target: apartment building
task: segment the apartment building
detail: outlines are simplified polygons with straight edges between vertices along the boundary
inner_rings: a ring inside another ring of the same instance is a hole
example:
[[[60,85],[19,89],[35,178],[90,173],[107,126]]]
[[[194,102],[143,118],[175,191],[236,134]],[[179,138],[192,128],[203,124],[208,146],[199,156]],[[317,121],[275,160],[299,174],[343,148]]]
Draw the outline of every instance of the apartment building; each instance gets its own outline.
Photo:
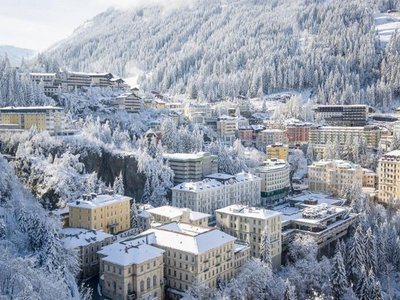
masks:
[[[377,171],[378,175],[378,201],[382,203],[390,204],[394,204],[398,205],[400,202],[400,150],[395,150],[385,154],[380,158]]]
[[[368,105],[318,105],[314,107],[314,112],[317,120],[324,120],[328,124],[334,126],[365,126],[367,122],[368,114]]]
[[[234,175],[217,173],[208,176],[203,181],[193,182],[186,182],[178,185],[172,188],[172,205],[178,207],[188,208],[194,211],[210,214],[214,216],[215,210],[232,204],[239,203],[254,206],[260,205],[260,192],[261,178],[248,173],[241,173]]]
[[[383,130],[376,126],[354,127],[332,127],[319,126],[311,128],[310,133],[310,140],[309,142],[315,145],[324,145],[328,143],[333,143],[337,142],[341,145],[354,142],[357,139],[365,141],[368,147],[372,147],[374,148],[378,147],[379,143]]]
[[[78,278],[83,279],[99,275],[99,260],[97,252],[103,247],[111,244],[114,240],[114,236],[98,230],[91,230],[80,228],[64,228],[61,232],[61,240],[65,249],[74,251],[77,253],[80,270]]]
[[[279,129],[265,129],[259,132],[258,133],[256,139],[256,144],[257,148],[261,149],[265,149],[266,146],[274,144],[281,143],[281,144],[286,142],[285,132],[283,130]]]
[[[65,129],[65,114],[63,108],[59,107],[47,106],[34,106],[30,107],[6,107],[0,108],[0,124],[3,126],[7,125],[11,125],[15,126],[19,129],[24,130],[28,130],[33,127],[35,127],[39,130],[46,130],[55,135],[62,134]]]
[[[112,86],[112,82],[111,81],[114,77],[112,73],[108,73],[107,72],[103,73],[88,73],[88,75],[91,79],[91,84],[92,86],[103,87],[108,87]]]
[[[286,196],[289,190],[290,186],[290,179],[289,175],[290,171],[290,167],[286,160],[279,160],[273,159],[271,160],[267,160],[263,165],[252,170],[252,173],[261,179],[261,206],[269,206]]]
[[[211,216],[212,215],[193,211],[187,208],[181,208],[165,205],[167,206],[155,207],[149,207],[146,209],[141,209],[141,213],[139,215],[139,219],[143,220],[138,220],[142,230],[146,230],[153,226],[152,224],[161,224],[173,222],[181,222],[198,226],[208,226],[208,221]]]
[[[87,195],[83,195],[82,198],[75,201],[69,204],[69,223],[70,227],[91,229],[98,230],[102,230],[107,233],[114,234],[130,229],[130,203],[132,198],[123,195],[113,194],[108,194],[98,195],[94,193]]]
[[[106,298],[114,300],[129,300],[140,299],[143,297],[149,297],[157,299],[165,299],[164,290],[164,250],[146,243],[146,239],[135,237],[133,238],[117,242],[105,247],[98,252],[100,259],[100,284],[102,293]]]
[[[142,108],[142,99],[136,94],[132,92],[128,93],[126,93],[119,96],[115,99],[115,103],[120,110],[124,110],[128,112],[138,113]]]
[[[353,185],[357,185],[360,187],[374,187],[375,176],[373,172],[367,169],[363,169],[360,165],[351,162],[340,160],[320,160],[322,161],[315,162],[308,167],[308,175],[309,191],[316,191],[328,193],[339,194],[345,189],[349,188],[349,184]]]
[[[180,153],[168,154],[164,154],[163,156],[168,162],[170,167],[174,172],[174,180],[175,184],[192,181],[198,181],[203,179],[207,175],[218,172],[217,156],[206,152],[200,152],[195,154]]]
[[[237,238],[238,240],[249,244],[250,248],[250,253],[253,257],[260,258],[260,246],[264,232],[265,232],[269,235],[272,261],[275,268],[281,266],[281,213],[264,209],[235,204],[221,209],[216,210],[217,227],[223,231]]]
[[[57,93],[59,90],[61,86],[61,82],[58,77],[56,73],[30,73],[29,75],[29,79],[33,82],[37,84],[42,84],[44,89],[44,91],[47,96],[51,96]]]
[[[293,123],[286,125],[286,136],[289,144],[292,145],[298,145],[307,144],[309,141],[309,137],[310,133],[311,125],[310,123]]]
[[[217,287],[218,282],[228,281],[236,274],[235,261],[235,257],[242,259],[237,251],[235,255],[235,250],[238,250],[235,244],[236,238],[225,233],[215,228],[206,227],[202,227],[181,223],[173,222],[161,226],[150,229],[140,234],[140,236],[146,237],[150,244],[165,250],[165,256],[164,254],[166,286],[170,290],[176,290],[181,292],[189,289],[194,282],[205,285],[211,288]],[[240,251],[245,255],[246,247]]]
[[[266,159],[269,160],[273,159],[288,160],[288,154],[289,146],[286,144],[281,144],[277,143],[279,144],[267,145],[266,150]]]
[[[217,133],[220,139],[222,139],[224,143],[228,145],[232,145],[236,138],[236,133],[238,129],[238,118],[230,116],[222,116],[217,119]]]

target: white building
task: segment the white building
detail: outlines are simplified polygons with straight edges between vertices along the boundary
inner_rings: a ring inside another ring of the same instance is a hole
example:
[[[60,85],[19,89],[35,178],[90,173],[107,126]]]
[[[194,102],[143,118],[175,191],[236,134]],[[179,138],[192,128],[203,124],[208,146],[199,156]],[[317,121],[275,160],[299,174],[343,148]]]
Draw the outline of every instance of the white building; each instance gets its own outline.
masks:
[[[260,190],[261,178],[248,173],[241,173],[234,175],[216,173],[208,176],[203,181],[193,182],[186,182],[178,185],[172,188],[172,205],[178,207],[184,207],[196,211],[213,215],[215,210],[221,208],[238,203],[254,206],[260,205]]]
[[[163,158],[167,160],[170,167],[174,173],[174,180],[175,184],[181,183],[189,181],[198,181],[203,179],[207,175],[217,172],[218,168],[217,160],[217,156],[206,152],[201,152],[193,154],[182,153],[164,154]]]
[[[132,92],[128,93],[126,93],[119,96],[115,99],[115,104],[119,107],[117,108],[121,110],[125,110],[128,112],[132,112],[136,113],[140,111],[142,108],[142,100],[139,96]]]
[[[267,145],[278,144],[282,144],[286,142],[286,135],[284,131],[285,130],[277,129],[273,129],[269,128],[258,132],[256,139],[256,145],[259,149],[263,149],[264,150]]]
[[[252,170],[252,173],[261,178],[261,206],[269,206],[278,200],[284,198],[287,194],[289,190],[290,186],[290,165],[284,160],[275,159],[271,160],[267,160],[263,165]]]
[[[269,237],[270,242],[271,256],[274,267],[279,267],[281,263],[281,213],[261,208],[250,207],[243,205],[235,205],[237,204],[216,210],[216,214],[217,226],[223,231],[235,237],[240,241],[248,243],[250,246],[250,254],[254,257],[260,258],[260,245],[262,241],[263,234],[267,233]]]

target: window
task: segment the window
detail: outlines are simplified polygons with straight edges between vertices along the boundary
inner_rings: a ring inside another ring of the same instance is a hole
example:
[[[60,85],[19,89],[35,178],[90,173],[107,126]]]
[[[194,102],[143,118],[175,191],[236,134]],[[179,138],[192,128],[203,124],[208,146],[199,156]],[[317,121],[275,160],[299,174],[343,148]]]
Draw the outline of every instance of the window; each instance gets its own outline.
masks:
[[[147,278],[147,289],[150,289],[151,284],[150,279],[151,278]]]
[[[143,292],[144,290],[144,281],[141,281],[140,284],[140,291]]]
[[[157,286],[157,277],[155,274],[153,277],[153,287]]]

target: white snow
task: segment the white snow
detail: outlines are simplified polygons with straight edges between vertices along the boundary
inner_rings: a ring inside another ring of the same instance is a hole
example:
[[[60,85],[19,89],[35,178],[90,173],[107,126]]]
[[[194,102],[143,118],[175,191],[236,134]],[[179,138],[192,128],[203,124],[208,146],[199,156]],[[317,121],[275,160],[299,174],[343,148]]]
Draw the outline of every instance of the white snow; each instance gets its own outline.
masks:
[[[221,209],[217,209],[216,212],[218,212],[244,217],[263,219],[263,220],[280,215],[282,213],[271,210],[268,210],[263,208],[249,207],[248,206],[235,204]]]
[[[75,249],[79,247],[90,245],[90,244],[100,242],[113,237],[113,235],[106,233],[102,231],[91,230],[79,228],[63,228],[62,231],[62,236],[63,236],[62,240],[63,244],[66,249]]]
[[[386,46],[394,32],[399,29],[400,29],[400,13],[380,13],[373,16],[375,17],[376,31],[379,36],[380,42],[381,40],[381,46]]]

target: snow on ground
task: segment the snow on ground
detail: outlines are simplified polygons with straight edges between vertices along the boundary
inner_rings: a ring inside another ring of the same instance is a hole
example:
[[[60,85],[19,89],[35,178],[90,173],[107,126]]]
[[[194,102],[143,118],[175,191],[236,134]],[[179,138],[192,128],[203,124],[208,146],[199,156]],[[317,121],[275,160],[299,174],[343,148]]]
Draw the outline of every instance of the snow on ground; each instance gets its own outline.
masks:
[[[374,16],[376,25],[376,30],[379,36],[381,42],[381,46],[384,47],[389,41],[392,35],[395,31],[396,30],[400,29],[400,13],[398,12],[394,12],[392,13],[381,13],[377,14]]]

